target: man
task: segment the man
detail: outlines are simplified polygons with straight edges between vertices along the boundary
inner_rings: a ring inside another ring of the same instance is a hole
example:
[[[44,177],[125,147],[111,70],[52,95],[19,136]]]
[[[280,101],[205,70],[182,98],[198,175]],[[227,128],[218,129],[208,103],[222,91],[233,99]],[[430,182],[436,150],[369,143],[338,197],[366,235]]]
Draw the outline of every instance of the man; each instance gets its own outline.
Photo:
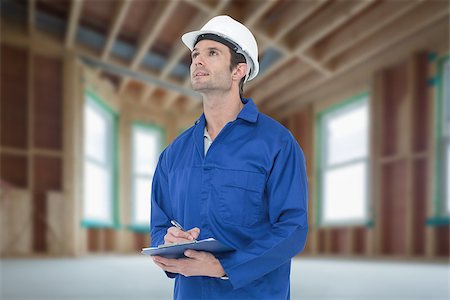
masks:
[[[291,258],[304,249],[307,232],[307,181],[304,156],[298,144],[290,133],[280,124],[259,112],[251,99],[242,98],[242,86],[245,81],[253,79],[258,73],[257,45],[254,36],[245,26],[227,16],[217,16],[204,25],[201,30],[184,34],[182,40],[192,52],[191,75],[192,87],[202,95],[204,114],[196,121],[194,126],[184,132],[161,154],[154,177],[152,189],[151,232],[152,245],[182,242],[212,237],[236,250],[216,256],[206,252],[187,250],[185,254],[186,258],[176,259],[153,257],[155,263],[164,270],[169,277],[175,277],[174,298],[179,299],[288,299],[290,294],[290,270]],[[190,231],[184,231],[171,225],[171,220],[175,220]]]

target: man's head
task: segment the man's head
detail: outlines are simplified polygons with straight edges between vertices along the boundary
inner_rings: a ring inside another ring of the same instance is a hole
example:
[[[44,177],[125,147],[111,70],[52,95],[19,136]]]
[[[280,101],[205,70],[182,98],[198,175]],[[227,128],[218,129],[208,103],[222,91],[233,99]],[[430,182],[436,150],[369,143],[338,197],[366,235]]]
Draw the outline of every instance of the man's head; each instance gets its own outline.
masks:
[[[239,88],[241,97],[243,92],[243,83],[254,78],[258,73],[259,69],[257,44],[253,35],[246,26],[227,16],[217,16],[208,21],[200,30],[187,33],[182,36],[182,40],[188,48],[192,51],[194,50],[197,44],[204,40],[207,40],[216,42],[226,46],[229,50],[230,54],[229,67],[232,72],[241,64],[247,64],[246,72],[239,84]]]

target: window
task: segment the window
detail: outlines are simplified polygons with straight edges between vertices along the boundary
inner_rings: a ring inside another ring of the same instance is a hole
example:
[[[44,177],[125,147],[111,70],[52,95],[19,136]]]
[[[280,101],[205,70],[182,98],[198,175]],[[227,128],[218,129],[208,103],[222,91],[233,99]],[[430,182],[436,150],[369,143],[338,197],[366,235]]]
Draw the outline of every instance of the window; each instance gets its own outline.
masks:
[[[132,226],[137,228],[142,227],[148,231],[148,226],[150,222],[150,203],[152,183],[153,177],[164,142],[164,135],[161,129],[155,126],[135,123],[132,129],[132,171],[133,175],[132,192],[133,205],[132,212]]]
[[[438,136],[439,144],[438,148],[437,162],[439,173],[438,178],[440,178],[440,187],[438,187],[441,193],[440,199],[444,200],[439,202],[440,215],[450,215],[450,183],[449,185],[450,177],[450,85],[449,87],[450,79],[450,56],[440,59],[439,67],[440,79],[440,94],[437,113],[440,114],[437,118],[439,121]]]
[[[322,225],[334,224],[359,224],[367,222],[368,214],[368,156],[369,152],[368,145],[369,129],[368,98],[367,93],[348,100],[337,108],[332,108],[319,115],[319,152],[318,159],[319,173],[318,171],[320,213],[319,220]]]
[[[83,225],[88,226],[115,226],[117,211],[114,204],[116,195],[115,190],[115,177],[116,126],[116,117],[113,112],[106,107],[102,103],[94,94],[87,92],[85,95],[84,120],[84,166]]]

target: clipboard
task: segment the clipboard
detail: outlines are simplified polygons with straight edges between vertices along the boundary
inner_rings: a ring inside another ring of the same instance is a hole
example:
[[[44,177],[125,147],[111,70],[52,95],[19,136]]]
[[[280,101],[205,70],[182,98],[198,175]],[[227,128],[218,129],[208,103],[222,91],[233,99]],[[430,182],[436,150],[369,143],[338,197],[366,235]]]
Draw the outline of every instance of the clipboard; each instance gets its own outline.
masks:
[[[223,244],[213,238],[210,238],[202,240],[182,243],[180,243],[159,245],[158,247],[143,248],[141,252],[142,254],[150,256],[161,256],[167,258],[184,258],[184,251],[189,249],[192,250],[209,252],[215,254],[233,251],[234,249]]]

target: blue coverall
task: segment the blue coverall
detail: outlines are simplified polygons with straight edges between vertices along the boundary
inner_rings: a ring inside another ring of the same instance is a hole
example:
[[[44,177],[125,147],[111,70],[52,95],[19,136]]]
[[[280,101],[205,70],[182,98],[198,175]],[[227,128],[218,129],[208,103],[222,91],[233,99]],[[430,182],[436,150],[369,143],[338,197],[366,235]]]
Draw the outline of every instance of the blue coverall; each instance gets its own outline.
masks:
[[[204,151],[204,130],[206,120],[204,114],[196,121],[195,125],[183,133],[162,152],[153,178],[151,208],[151,247],[164,243],[164,236],[171,225],[170,220],[176,220],[186,228],[200,227],[200,239],[212,237],[237,250],[226,254],[216,255],[230,280],[201,276],[185,277],[179,274],[167,273],[169,277],[175,277],[174,299],[288,299],[290,294],[290,276],[291,258],[304,249],[308,229],[307,212],[307,179],[303,152],[290,132],[276,121],[261,113],[251,99],[242,99],[244,106],[236,120],[228,123],[217,136],[205,156]]]

